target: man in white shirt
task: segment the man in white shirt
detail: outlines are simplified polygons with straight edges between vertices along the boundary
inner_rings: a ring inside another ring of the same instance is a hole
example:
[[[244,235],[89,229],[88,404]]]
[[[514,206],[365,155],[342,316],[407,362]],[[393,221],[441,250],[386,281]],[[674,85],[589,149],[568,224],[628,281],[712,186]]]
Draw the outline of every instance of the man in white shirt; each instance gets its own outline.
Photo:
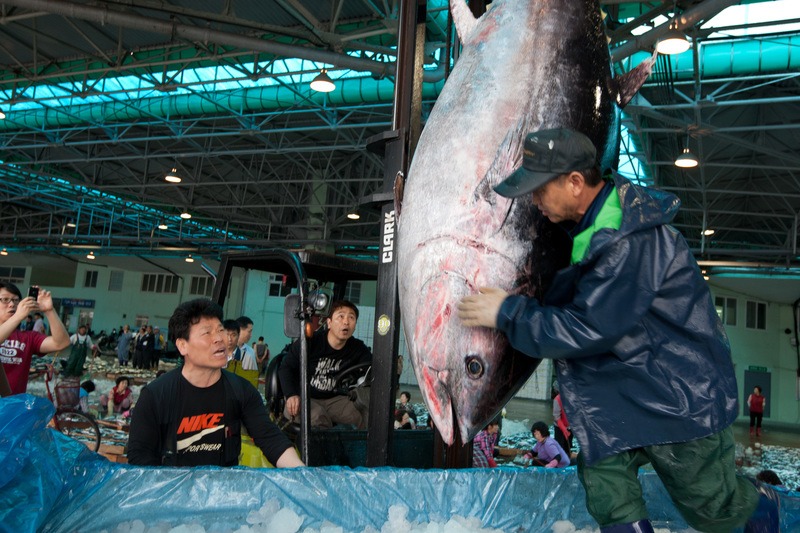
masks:
[[[248,316],[242,316],[237,319],[239,326],[239,351],[243,370],[258,370],[258,365],[255,352],[249,344],[253,330],[253,322]]]

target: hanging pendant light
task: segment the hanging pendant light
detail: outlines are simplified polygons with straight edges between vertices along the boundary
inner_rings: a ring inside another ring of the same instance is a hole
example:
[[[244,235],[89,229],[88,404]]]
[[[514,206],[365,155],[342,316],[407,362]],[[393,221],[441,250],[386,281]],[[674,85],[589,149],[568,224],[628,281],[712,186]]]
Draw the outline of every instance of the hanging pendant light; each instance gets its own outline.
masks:
[[[682,53],[688,50],[691,45],[686,36],[686,35],[677,28],[677,23],[674,19],[670,24],[668,31],[664,35],[656,44],[656,51],[661,54],[666,55],[673,55]]]
[[[176,168],[172,168],[170,172],[168,172],[164,179],[168,182],[173,183],[179,183],[183,180],[182,179],[181,177],[177,175],[177,170]]]
[[[336,87],[332,80],[327,73],[327,69],[322,69],[319,75],[314,78],[310,84],[311,89],[320,92],[329,92],[333,91]]]
[[[696,156],[686,146],[682,152],[676,159],[674,163],[676,167],[685,168],[694,168],[698,166],[699,162]]]
[[[687,130],[686,142],[685,146],[674,162],[675,166],[686,169],[690,168],[694,168],[698,166],[699,162],[698,158],[690,151],[689,146],[689,140],[690,136]]]

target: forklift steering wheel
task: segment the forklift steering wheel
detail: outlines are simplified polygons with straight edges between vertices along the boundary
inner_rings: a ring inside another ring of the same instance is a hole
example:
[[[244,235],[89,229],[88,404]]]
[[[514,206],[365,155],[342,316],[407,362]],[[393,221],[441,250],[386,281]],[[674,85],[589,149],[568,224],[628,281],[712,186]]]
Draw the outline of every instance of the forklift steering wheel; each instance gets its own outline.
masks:
[[[337,394],[346,395],[357,385],[360,378],[368,373],[371,366],[371,362],[364,362],[345,369],[335,376],[334,381],[333,389]]]

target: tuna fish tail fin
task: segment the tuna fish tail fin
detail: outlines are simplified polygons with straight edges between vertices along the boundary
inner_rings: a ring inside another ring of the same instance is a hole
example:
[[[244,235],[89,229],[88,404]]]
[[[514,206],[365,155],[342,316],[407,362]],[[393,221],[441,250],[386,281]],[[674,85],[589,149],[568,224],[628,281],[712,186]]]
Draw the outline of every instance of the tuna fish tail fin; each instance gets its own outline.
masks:
[[[652,72],[653,67],[658,53],[654,53],[651,57],[643,61],[635,68],[629,72],[621,76],[611,79],[612,92],[615,96],[616,103],[620,108],[624,108],[638,91],[645,82]]]
[[[450,8],[456,30],[462,43],[467,41],[477,24],[477,19],[470,10],[465,0],[450,0]]]

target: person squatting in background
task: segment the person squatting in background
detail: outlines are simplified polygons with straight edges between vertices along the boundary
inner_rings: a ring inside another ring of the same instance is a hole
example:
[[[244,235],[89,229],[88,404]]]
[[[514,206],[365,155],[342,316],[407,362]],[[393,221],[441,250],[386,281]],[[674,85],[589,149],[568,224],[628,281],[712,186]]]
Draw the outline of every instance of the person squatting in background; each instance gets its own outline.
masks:
[[[133,401],[132,392],[129,386],[130,382],[129,378],[125,376],[118,376],[115,381],[115,385],[108,394],[102,394],[100,398],[100,402],[102,409],[110,416],[114,413],[121,413],[130,409]]]
[[[531,466],[539,466],[547,468],[563,468],[570,465],[570,457],[554,438],[550,437],[549,428],[544,422],[538,421],[532,425],[531,432],[536,441],[531,451],[525,454],[523,458],[526,462],[530,462]]]
[[[95,391],[96,387],[95,383],[91,380],[86,380],[80,384],[79,397],[79,410],[85,413],[90,413],[89,404],[89,394]]]
[[[473,440],[473,457],[472,466],[476,468],[485,467],[496,467],[495,454],[495,450],[499,437],[499,432],[500,426],[498,420],[493,420],[482,430],[477,434]]]

